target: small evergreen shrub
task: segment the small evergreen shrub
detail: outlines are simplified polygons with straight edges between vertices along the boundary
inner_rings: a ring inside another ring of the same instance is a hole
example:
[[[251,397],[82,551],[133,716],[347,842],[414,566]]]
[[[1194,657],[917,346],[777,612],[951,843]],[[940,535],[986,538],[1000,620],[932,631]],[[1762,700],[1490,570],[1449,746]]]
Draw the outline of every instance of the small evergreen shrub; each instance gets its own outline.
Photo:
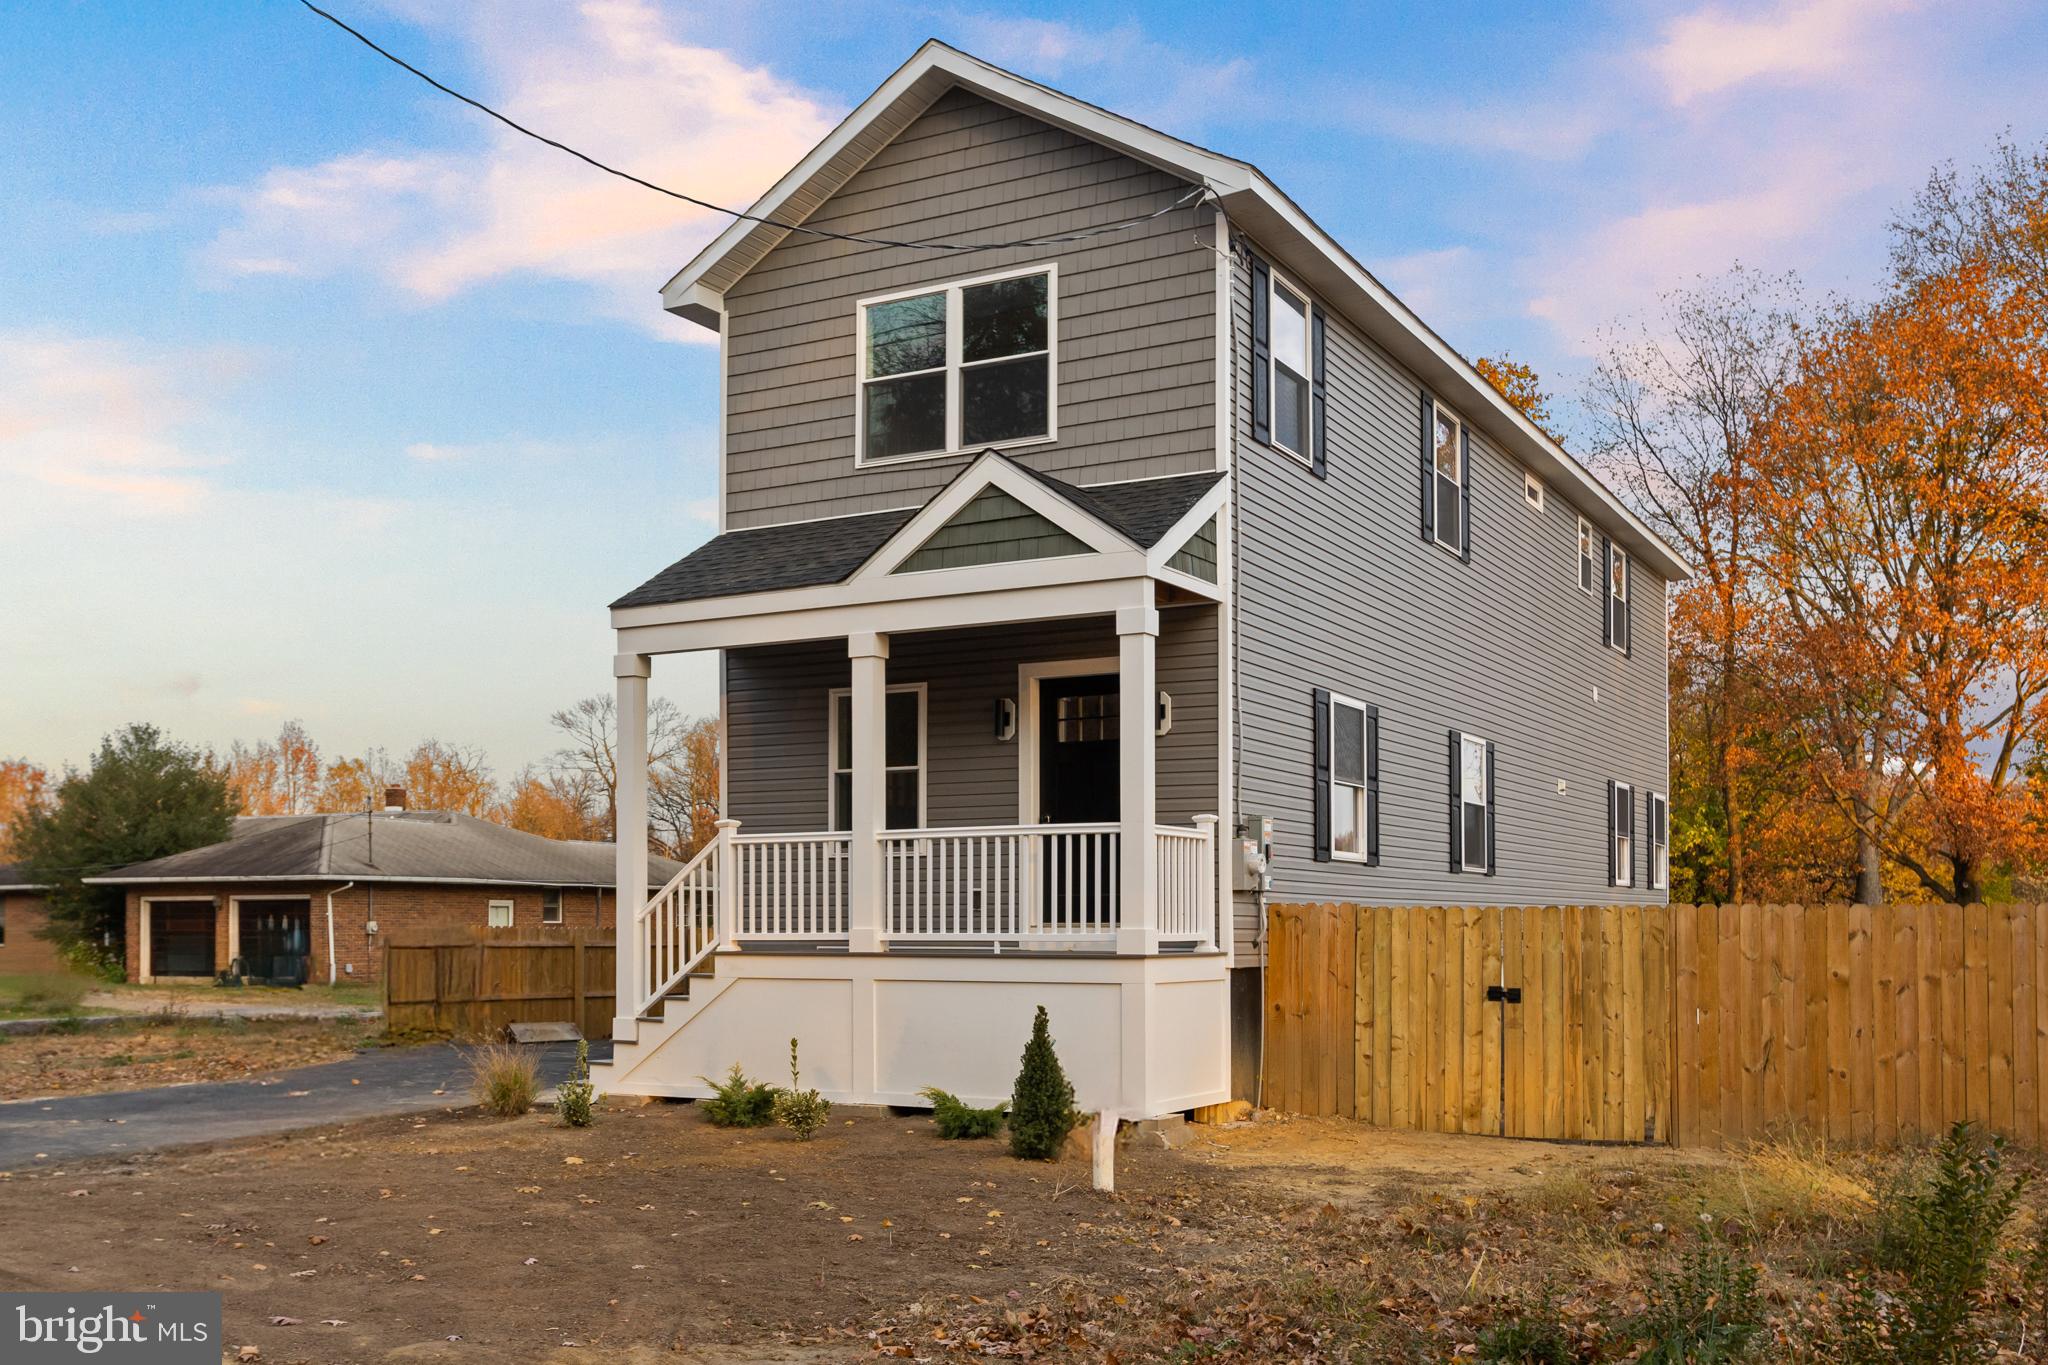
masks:
[[[589,1076],[587,1041],[578,1039],[575,1069],[571,1078],[557,1088],[556,1114],[564,1125],[578,1128],[590,1126],[594,1119],[594,1089]]]
[[[791,1084],[788,1089],[777,1092],[773,1097],[772,1110],[776,1122],[793,1132],[801,1141],[809,1141],[826,1123],[832,1106],[816,1089],[801,1089],[798,1065],[798,1040],[792,1037],[790,1046],[791,1068]]]
[[[1047,1011],[1041,1004],[1036,1011],[1031,1035],[1023,1053],[1020,1071],[1015,1082],[1009,1116],[1010,1148],[1013,1155],[1023,1159],[1052,1160],[1081,1118],[1074,1107],[1074,1092],[1057,1058],[1049,1032]]]
[[[967,1105],[956,1096],[937,1087],[927,1087],[920,1093],[933,1104],[933,1116],[940,1137],[947,1140],[987,1138],[993,1135],[1003,1127],[1003,1109],[999,1106],[988,1108],[977,1108]]]
[[[1711,1224],[1702,1239],[1684,1252],[1675,1270],[1653,1276],[1647,1288],[1648,1306],[1625,1326],[1630,1336],[1646,1346],[1637,1359],[1641,1365],[1716,1365],[1741,1360],[1763,1323],[1763,1305],[1757,1293],[1758,1267],[1737,1261],[1725,1244],[1712,1234]]]
[[[1881,1295],[1867,1282],[1849,1305],[1845,1358],[1854,1361],[1895,1361],[1941,1365],[1983,1355],[1983,1343],[1973,1337],[1972,1323],[2005,1231],[2018,1209],[2031,1177],[2004,1175],[2005,1143],[1999,1136],[1981,1144],[1968,1121],[1957,1122],[1936,1149],[1932,1170],[1919,1188],[1908,1188],[1886,1202],[1876,1250],[1878,1265],[1903,1277],[1903,1288],[1895,1295]]]
[[[1476,1343],[1477,1359],[1484,1365],[1576,1365],[1579,1356],[1560,1321],[1553,1295],[1547,1290],[1541,1299],[1516,1311],[1513,1316],[1493,1324],[1480,1333]]]
[[[753,1082],[736,1062],[723,1082],[714,1082],[708,1076],[699,1078],[716,1093],[698,1105],[706,1119],[714,1125],[724,1127],[759,1127],[774,1121],[773,1107],[777,1092],[772,1085]]]
[[[476,1102],[495,1116],[509,1117],[525,1114],[532,1108],[540,1089],[537,1067],[533,1055],[516,1045],[492,1044],[474,1048],[469,1055],[473,1092]]]

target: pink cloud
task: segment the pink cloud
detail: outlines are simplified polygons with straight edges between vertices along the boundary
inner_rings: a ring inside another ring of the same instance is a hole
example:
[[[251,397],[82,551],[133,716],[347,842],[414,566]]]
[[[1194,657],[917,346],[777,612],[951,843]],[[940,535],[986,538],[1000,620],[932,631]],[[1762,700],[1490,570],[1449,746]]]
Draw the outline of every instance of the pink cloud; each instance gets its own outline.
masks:
[[[1661,42],[1648,54],[1651,64],[1662,76],[1669,98],[1677,105],[1765,78],[1794,81],[1825,77],[1865,57],[1888,17],[1915,7],[1911,0],[1789,0],[1743,13],[1716,5],[1679,15],[1665,26]]]

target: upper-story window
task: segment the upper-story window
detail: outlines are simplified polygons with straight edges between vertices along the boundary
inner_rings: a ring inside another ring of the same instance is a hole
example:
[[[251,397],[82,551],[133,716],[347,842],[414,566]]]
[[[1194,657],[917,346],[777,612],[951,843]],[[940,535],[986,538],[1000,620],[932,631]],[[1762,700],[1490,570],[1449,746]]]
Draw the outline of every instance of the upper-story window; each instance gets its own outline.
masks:
[[[1533,473],[1525,471],[1524,478],[1524,488],[1525,502],[1534,511],[1542,511],[1545,506],[1545,492],[1544,485]]]
[[[1598,551],[1591,525],[1581,516],[1578,521],[1579,584],[1582,590],[1590,595],[1598,591]]]
[[[1629,653],[1631,647],[1629,614],[1630,566],[1627,552],[1614,547],[1610,553],[1608,596],[1608,610],[1609,618],[1608,641],[1615,648]]]
[[[1272,437],[1275,445],[1305,460],[1311,459],[1310,306],[1305,296],[1276,274],[1272,278]]]
[[[922,457],[1051,438],[1054,433],[1055,268],[1048,265],[860,302],[860,411],[856,429],[856,458],[861,464]]]
[[[1437,543],[1455,552],[1464,550],[1465,541],[1462,520],[1463,489],[1467,474],[1462,421],[1439,402],[1435,405],[1432,437],[1435,471],[1435,501],[1434,534]]]

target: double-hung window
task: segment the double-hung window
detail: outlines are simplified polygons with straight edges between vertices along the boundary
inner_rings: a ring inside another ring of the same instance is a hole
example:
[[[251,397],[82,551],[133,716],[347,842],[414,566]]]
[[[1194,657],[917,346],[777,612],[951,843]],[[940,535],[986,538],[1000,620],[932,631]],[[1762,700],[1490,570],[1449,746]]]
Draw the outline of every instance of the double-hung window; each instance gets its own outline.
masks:
[[[549,888],[542,891],[541,920],[542,924],[557,925],[564,923],[563,910],[563,892],[558,888]]]
[[[1330,850],[1332,858],[1365,862],[1370,855],[1371,795],[1369,785],[1368,706],[1334,695],[1330,701]]]
[[[1590,595],[1598,591],[1599,569],[1598,564],[1598,549],[1591,525],[1581,516],[1578,521],[1579,582],[1582,590]]]
[[[1495,749],[1485,738],[1456,731],[1450,731],[1450,869],[1454,872],[1475,872],[1491,874],[1495,869]]]
[[[1633,855],[1634,851],[1633,791],[1629,784],[1611,782],[1609,808],[1610,840],[1610,884],[1617,887],[1630,887],[1634,885]]]
[[[1618,548],[1611,548],[1610,555],[1607,609],[1609,618],[1608,639],[1612,646],[1626,653],[1630,648],[1630,619],[1629,615],[1630,565],[1626,552]]]
[[[1434,534],[1437,544],[1461,553],[1465,544],[1462,522],[1463,490],[1467,475],[1462,421],[1439,402],[1435,407],[1432,437],[1435,475],[1434,493],[1435,497]]]
[[[1664,890],[1670,886],[1668,808],[1668,801],[1664,793],[1652,792],[1647,797],[1647,832],[1650,843],[1650,884],[1653,889]]]
[[[487,902],[487,928],[510,928],[514,926],[514,902],[507,900],[495,900]]]
[[[1277,275],[1272,276],[1272,443],[1304,460],[1311,460],[1310,371],[1311,348],[1310,307],[1306,297]]]
[[[1050,438],[1054,433],[1055,268],[1048,265],[865,301],[859,305],[861,385],[856,454],[862,464],[914,458]]]
[[[883,750],[885,773],[884,827],[891,829],[921,828],[924,818],[925,690],[923,683],[891,686],[886,693]],[[829,798],[832,830],[846,832],[852,828],[853,752],[854,724],[850,689],[832,691],[828,743],[831,759]]]

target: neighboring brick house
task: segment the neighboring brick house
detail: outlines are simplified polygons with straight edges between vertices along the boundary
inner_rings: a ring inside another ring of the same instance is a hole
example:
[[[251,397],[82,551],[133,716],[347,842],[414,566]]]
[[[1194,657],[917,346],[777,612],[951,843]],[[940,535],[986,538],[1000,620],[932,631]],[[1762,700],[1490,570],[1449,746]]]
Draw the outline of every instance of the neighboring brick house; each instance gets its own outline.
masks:
[[[555,840],[515,830],[464,814],[405,810],[401,793],[382,812],[237,818],[229,840],[91,877],[88,882],[125,888],[127,977],[133,981],[213,977],[239,960],[244,975],[275,979],[303,975],[307,981],[377,981],[381,973],[381,942],[393,933],[432,926],[613,929],[615,856],[610,843]],[[650,856],[650,878],[665,882],[677,865]]]
[[[37,974],[66,971],[56,944],[43,935],[49,921],[47,905],[43,895],[44,888],[27,881],[25,870],[17,866],[0,865],[0,975]]]

